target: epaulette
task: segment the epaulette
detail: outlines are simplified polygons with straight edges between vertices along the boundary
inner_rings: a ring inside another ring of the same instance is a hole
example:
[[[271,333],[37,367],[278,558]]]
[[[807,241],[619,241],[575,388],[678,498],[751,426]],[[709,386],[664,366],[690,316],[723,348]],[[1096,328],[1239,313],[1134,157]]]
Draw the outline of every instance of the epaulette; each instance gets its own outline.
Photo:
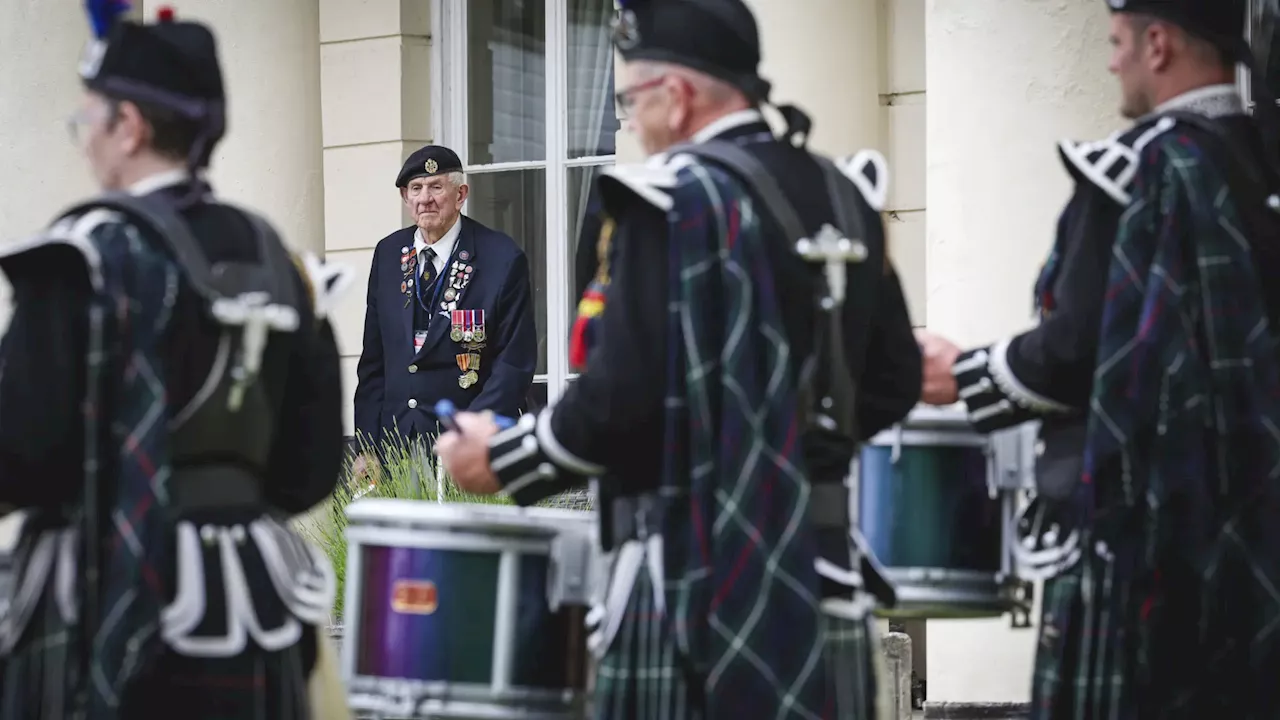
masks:
[[[666,154],[658,154],[641,163],[621,164],[606,168],[602,173],[601,190],[606,206],[610,213],[616,215],[616,208],[610,207],[616,199],[616,191],[622,190],[665,212],[670,210],[674,203],[668,191],[677,186],[677,170],[685,164]]]
[[[1097,187],[1121,205],[1127,205],[1130,201],[1129,189],[1138,169],[1141,152],[1151,142],[1174,127],[1177,121],[1173,117],[1162,116],[1152,118],[1102,140],[1090,142],[1079,142],[1063,140],[1058,143],[1059,153],[1065,165],[1077,182],[1087,182]]]
[[[886,206],[889,186],[889,173],[886,160],[881,153],[870,149],[863,149],[853,155],[840,158],[835,161],[837,168],[852,181],[862,194],[867,203],[877,212],[882,212]]]
[[[339,297],[345,292],[353,280],[353,274],[348,266],[324,262],[312,252],[299,256],[290,252],[310,293],[315,316],[317,320],[325,318],[337,305]]]
[[[0,248],[0,266],[4,266],[14,259],[52,247],[70,247],[78,251],[85,260],[90,281],[94,288],[100,288],[102,283],[101,258],[92,238],[93,234],[104,225],[122,223],[125,219],[120,213],[100,208],[78,215],[65,215],[59,218],[43,232],[23,240],[6,244]]]

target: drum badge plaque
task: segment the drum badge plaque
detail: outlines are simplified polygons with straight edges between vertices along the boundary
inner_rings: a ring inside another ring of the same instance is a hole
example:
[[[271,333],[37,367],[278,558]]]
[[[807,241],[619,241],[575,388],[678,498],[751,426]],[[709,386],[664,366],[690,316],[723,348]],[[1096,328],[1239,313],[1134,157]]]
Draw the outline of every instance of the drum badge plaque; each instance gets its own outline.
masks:
[[[450,339],[459,344],[467,351],[456,355],[456,360],[461,374],[458,381],[461,388],[468,389],[478,383],[481,358],[481,351],[486,345],[485,310],[452,310],[451,315],[451,324]]]
[[[405,614],[422,615],[431,615],[438,609],[438,593],[435,585],[432,581],[420,580],[402,579],[396,581],[393,587],[391,607],[394,612]]]

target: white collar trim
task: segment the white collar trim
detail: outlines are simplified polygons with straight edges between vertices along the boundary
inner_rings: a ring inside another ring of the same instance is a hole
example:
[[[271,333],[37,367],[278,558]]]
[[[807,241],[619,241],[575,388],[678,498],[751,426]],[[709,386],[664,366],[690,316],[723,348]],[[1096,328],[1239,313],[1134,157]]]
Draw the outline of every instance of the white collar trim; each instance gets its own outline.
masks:
[[[757,109],[747,109],[734,112],[716,119],[695,133],[691,138],[692,142],[699,143],[706,142],[732,129],[753,123],[763,121],[763,116]]]
[[[144,178],[127,187],[125,191],[130,195],[139,196],[148,195],[157,191],[163,189],[187,182],[190,178],[190,174],[184,169],[174,169],[176,170],[163,171]]]

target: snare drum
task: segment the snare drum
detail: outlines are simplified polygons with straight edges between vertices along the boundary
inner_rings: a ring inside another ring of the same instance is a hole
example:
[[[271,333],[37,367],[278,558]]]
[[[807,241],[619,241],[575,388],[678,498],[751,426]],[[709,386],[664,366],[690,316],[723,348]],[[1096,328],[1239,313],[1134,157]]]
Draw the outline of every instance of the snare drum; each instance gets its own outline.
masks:
[[[345,637],[341,661],[354,709],[389,718],[544,718],[548,720],[584,717],[588,669],[584,619],[595,552],[595,516],[579,511],[378,499],[357,501],[349,507]]]
[[[962,409],[919,406],[899,425],[876,436],[859,454],[857,521],[866,546],[885,569],[886,579],[896,588],[897,606],[876,610],[879,615],[895,618],[954,618],[995,617],[1009,611],[1014,604],[1006,583],[1008,565],[1004,543],[1006,507],[995,487],[989,440],[973,431]]]

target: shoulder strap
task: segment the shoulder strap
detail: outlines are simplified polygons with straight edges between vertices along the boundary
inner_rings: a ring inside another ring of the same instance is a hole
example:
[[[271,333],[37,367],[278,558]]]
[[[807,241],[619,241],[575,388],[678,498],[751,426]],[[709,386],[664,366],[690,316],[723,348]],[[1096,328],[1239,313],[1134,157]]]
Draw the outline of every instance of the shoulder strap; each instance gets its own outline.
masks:
[[[212,267],[186,222],[175,209],[149,199],[124,193],[107,193],[77,204],[65,212],[64,216],[80,214],[96,209],[106,209],[120,212],[145,225],[147,229],[164,239],[175,260],[182,269],[193,288],[211,300],[218,296],[214,288]]]
[[[832,206],[836,215],[837,224],[847,237],[866,241],[866,227],[861,207],[856,204],[854,198],[864,198],[862,192],[849,177],[842,172],[830,159],[816,154],[810,154],[822,169],[826,178],[826,184]]]
[[[741,180],[764,205],[770,214],[780,225],[790,242],[794,242],[806,236],[803,223],[768,169],[756,158],[739,145],[727,141],[714,140],[682,147],[672,154],[681,153],[707,159],[727,167]]]
[[[105,209],[117,211],[140,223],[164,241],[191,287],[211,303],[225,297],[233,288],[223,287],[229,283],[219,281],[219,275],[230,268],[217,268],[211,263],[183,217],[172,206],[145,196],[136,196],[125,193],[107,193],[77,204],[63,214],[68,215],[82,214],[94,209]],[[300,299],[294,283],[289,281],[294,265],[277,234],[267,222],[257,214],[238,208],[233,208],[248,220],[253,229],[260,263],[265,272],[255,274],[254,284],[265,282],[270,286],[255,289],[268,291],[274,303],[297,308]]]
[[[691,155],[713,161],[730,169],[764,205],[792,243],[808,236],[804,225],[769,169],[742,146],[726,140],[712,140],[707,142],[685,146],[673,152]],[[854,183],[827,158],[809,153],[824,173],[830,200],[836,215],[836,222],[847,236],[862,238],[865,230],[861,209],[855,205],[854,197],[863,197]]]

